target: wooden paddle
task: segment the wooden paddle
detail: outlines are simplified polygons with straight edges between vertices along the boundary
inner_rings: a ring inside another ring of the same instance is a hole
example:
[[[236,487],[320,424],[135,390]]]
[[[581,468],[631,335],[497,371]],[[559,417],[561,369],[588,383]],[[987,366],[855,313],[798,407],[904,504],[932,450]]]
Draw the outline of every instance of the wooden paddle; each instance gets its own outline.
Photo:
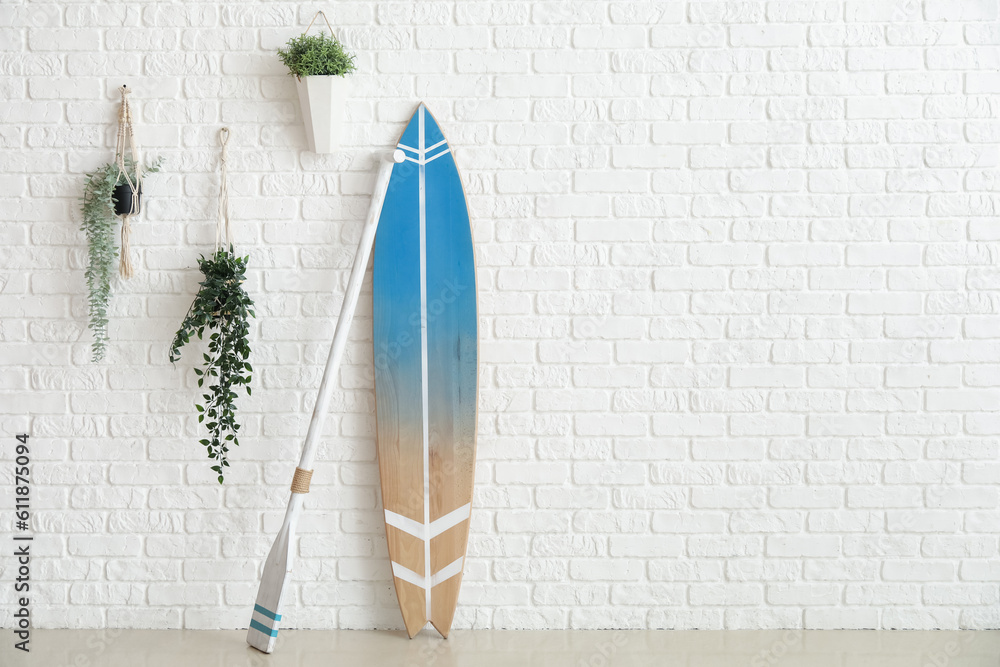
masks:
[[[275,646],[281,616],[280,612],[282,600],[288,587],[293,563],[292,545],[305,494],[308,493],[315,450],[322,434],[329,401],[368,263],[393,164],[404,162],[404,153],[398,149],[381,160],[376,183],[367,217],[356,255],[302,452],[291,486],[292,493],[283,523],[265,562],[247,637],[248,644],[266,653],[271,653]]]

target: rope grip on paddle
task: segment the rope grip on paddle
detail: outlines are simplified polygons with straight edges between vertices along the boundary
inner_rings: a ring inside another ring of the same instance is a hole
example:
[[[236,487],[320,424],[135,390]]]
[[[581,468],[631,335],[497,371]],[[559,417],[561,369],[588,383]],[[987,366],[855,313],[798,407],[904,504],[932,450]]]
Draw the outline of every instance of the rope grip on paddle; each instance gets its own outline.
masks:
[[[296,467],[291,486],[292,493],[305,494],[309,492],[311,478],[313,474],[314,470],[306,470]]]

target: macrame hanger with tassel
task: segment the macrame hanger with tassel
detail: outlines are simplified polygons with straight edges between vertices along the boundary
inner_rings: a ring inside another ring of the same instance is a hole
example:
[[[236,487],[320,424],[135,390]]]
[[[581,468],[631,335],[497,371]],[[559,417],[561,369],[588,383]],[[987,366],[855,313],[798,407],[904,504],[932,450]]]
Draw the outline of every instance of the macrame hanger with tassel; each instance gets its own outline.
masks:
[[[227,164],[228,158],[228,142],[230,135],[229,127],[221,127],[220,132],[221,154],[220,158],[221,176],[216,242],[215,246],[217,251],[221,248],[225,248],[232,244],[232,237],[230,221]]]
[[[131,194],[131,205],[128,213],[122,216],[120,260],[119,273],[124,278],[131,278],[134,272],[131,259],[130,244],[130,217],[132,213],[138,213],[142,178],[142,167],[134,131],[134,121],[128,97],[132,92],[124,85],[119,88],[121,95],[121,104],[119,112],[115,159],[118,172],[116,179],[116,185],[123,176],[129,187]],[[130,152],[135,175],[135,181],[130,177],[126,163],[126,151]]]

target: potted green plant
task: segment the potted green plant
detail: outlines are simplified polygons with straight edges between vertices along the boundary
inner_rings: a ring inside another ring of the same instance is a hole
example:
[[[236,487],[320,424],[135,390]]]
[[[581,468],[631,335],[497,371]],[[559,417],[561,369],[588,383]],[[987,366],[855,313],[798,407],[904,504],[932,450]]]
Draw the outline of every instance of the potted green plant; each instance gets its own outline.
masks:
[[[205,329],[210,329],[209,352],[203,355],[204,367],[195,370],[200,388],[208,381],[208,393],[203,394],[204,403],[196,404],[199,423],[204,423],[210,437],[199,441],[207,448],[208,457],[217,462],[211,469],[217,473],[220,485],[224,480],[224,469],[229,466],[228,457],[229,446],[239,446],[238,433],[241,426],[236,419],[235,389],[244,386],[249,396],[252,368],[248,360],[250,355],[249,334],[249,317],[255,317],[253,301],[242,287],[249,257],[236,257],[231,246],[216,249],[214,256],[199,258],[199,266],[204,276],[199,290],[172,342],[169,358],[172,363],[180,360],[180,348],[190,341],[192,333],[202,339]]]
[[[88,242],[88,262],[85,274],[88,287],[89,325],[93,335],[92,352],[92,361],[99,361],[104,357],[109,338],[107,330],[108,320],[107,310],[110,302],[112,280],[115,262],[119,257],[119,250],[115,242],[116,216],[133,214],[131,192],[127,183],[122,191],[120,180],[123,175],[118,164],[108,163],[88,174],[81,203],[82,220],[81,227]],[[129,157],[124,160],[125,170],[131,182],[138,182],[135,170],[135,164]],[[159,172],[160,159],[151,165],[142,168],[145,173]]]
[[[288,41],[285,49],[278,49],[279,57],[292,75],[296,77],[296,85],[310,149],[317,153],[331,153],[339,147],[343,130],[344,110],[350,90],[350,80],[345,76],[356,70],[354,55],[346,51],[343,45],[334,35],[328,20],[329,37],[322,31],[317,35],[307,35],[318,15],[326,15],[320,10],[303,34]]]

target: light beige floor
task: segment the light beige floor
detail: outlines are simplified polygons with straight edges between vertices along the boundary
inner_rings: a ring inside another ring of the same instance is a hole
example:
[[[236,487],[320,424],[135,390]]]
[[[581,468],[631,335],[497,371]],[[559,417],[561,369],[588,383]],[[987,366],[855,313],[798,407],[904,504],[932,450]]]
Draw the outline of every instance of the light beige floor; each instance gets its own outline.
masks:
[[[0,658],[1,667],[348,667],[502,667],[974,667],[1000,666],[1000,632],[749,631],[455,631],[447,641],[427,631],[408,641],[402,632],[360,631],[280,631],[278,648],[271,656],[260,653],[244,644],[245,631],[115,631],[35,630],[32,636],[30,655],[13,649],[11,631],[3,631]]]

